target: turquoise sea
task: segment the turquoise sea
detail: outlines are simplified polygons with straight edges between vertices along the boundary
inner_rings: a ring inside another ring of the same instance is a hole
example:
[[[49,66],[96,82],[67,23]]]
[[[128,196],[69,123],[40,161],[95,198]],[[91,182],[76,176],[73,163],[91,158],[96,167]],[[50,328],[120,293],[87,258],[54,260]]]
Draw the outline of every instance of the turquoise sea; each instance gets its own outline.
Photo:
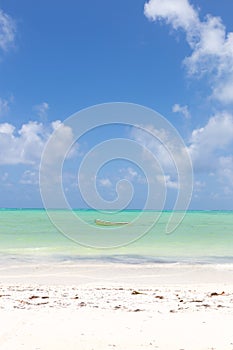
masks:
[[[45,210],[13,209],[0,209],[0,259],[17,260],[44,260],[49,259],[62,261],[73,260],[89,260],[131,263],[184,262],[197,263],[233,263],[233,211],[191,211],[187,212],[182,222],[172,234],[166,234],[166,227],[171,211],[162,212],[156,224],[140,238],[141,232],[146,230],[158,215],[157,212],[149,211],[144,214],[139,228],[134,224],[124,227],[123,233],[119,233],[123,239],[121,246],[116,248],[111,248],[111,244],[104,245],[105,241],[118,243],[118,231],[111,227],[97,228],[94,222],[96,218],[105,220],[110,218],[112,213],[102,212],[97,212],[93,210],[78,210],[74,213],[84,222],[88,224],[84,226],[78,223],[71,228],[76,235],[76,242],[60,232],[51,222]],[[114,220],[133,222],[139,211],[125,211],[114,215]],[[57,218],[62,220],[66,218],[67,213],[63,211],[56,211]],[[94,247],[89,246],[93,244],[84,243],[94,241]],[[89,236],[90,240],[85,241]]]

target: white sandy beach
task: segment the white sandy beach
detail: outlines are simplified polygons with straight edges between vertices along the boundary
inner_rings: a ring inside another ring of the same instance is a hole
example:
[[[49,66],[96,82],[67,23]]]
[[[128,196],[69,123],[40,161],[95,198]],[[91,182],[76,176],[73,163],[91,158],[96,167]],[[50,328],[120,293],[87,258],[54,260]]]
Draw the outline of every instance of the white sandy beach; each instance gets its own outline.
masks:
[[[24,263],[2,267],[0,274],[0,350],[24,349],[31,350],[96,349],[167,349],[188,350],[233,349],[233,267],[229,265],[194,265],[138,265],[79,263],[39,264],[29,265]]]

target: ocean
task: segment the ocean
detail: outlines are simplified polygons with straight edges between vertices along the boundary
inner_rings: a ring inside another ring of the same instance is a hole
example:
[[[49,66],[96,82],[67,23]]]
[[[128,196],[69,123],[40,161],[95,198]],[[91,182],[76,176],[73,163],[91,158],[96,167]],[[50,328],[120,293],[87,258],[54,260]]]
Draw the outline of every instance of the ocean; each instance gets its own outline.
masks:
[[[233,263],[233,211],[188,211],[179,226],[170,234],[166,233],[167,224],[172,213],[168,211],[160,213],[153,211],[144,212],[129,210],[117,213],[88,210],[76,210],[71,214],[79,219],[70,220],[69,215],[66,211],[54,211],[55,220],[58,227],[61,222],[65,231],[61,233],[51,220],[45,210],[13,209],[0,209],[0,259],[11,261],[50,260],[59,261],[86,260],[106,262],[108,261],[122,263],[138,264],[149,263],[212,263],[216,264]],[[96,218],[104,220],[125,221],[132,223],[123,227],[97,227],[94,222]],[[140,221],[135,220],[141,214]]]

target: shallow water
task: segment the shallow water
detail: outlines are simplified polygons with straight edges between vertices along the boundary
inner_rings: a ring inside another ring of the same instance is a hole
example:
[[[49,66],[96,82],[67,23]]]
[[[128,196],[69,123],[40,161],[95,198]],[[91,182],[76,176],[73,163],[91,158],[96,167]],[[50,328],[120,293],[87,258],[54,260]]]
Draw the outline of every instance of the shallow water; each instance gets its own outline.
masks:
[[[56,211],[53,217],[66,230],[65,234],[61,233],[50,220],[45,210],[7,210],[1,209],[0,214],[0,248],[1,260],[11,259],[19,259],[24,260],[47,258],[55,260],[95,260],[130,263],[182,262],[199,263],[233,263],[233,212],[215,211],[193,211],[187,212],[183,220],[176,230],[170,234],[166,234],[166,227],[172,212],[163,212],[159,218],[158,212],[150,211],[142,213],[138,211],[124,211],[119,213],[101,212],[90,210],[78,210],[71,214],[79,219],[70,220],[68,213],[64,211]],[[115,221],[126,221],[132,223],[123,228],[97,227],[94,222],[96,218]],[[136,218],[141,214],[139,222]],[[157,217],[158,221],[154,222]]]

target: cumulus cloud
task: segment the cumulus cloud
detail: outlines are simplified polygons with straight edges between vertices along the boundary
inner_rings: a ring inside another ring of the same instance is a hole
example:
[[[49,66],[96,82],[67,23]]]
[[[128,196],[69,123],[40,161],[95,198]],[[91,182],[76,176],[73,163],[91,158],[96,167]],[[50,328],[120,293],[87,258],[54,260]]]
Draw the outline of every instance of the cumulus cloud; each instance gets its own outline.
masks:
[[[229,75],[228,79],[227,76],[222,83],[218,83],[220,84],[214,86],[213,91],[213,97],[217,99],[223,103],[226,104],[233,101],[233,74],[229,69]]]
[[[203,127],[193,130],[190,141],[189,150],[191,156],[193,161],[194,166],[197,171],[209,170],[209,171],[218,169],[219,163],[219,156],[224,153],[228,151],[229,147],[233,142],[233,115],[226,112],[224,113],[218,114],[210,118],[207,124]]]
[[[214,176],[219,183],[225,186],[227,184],[233,191],[233,158],[232,154],[233,138],[233,114],[226,112],[222,112],[212,116],[204,126],[194,129],[191,134],[189,141],[186,146],[186,150],[189,154],[192,161],[196,182],[195,188],[200,188],[204,182],[199,180],[197,176]],[[135,141],[141,144],[152,152],[155,156],[160,165],[163,170],[163,175],[156,178],[156,171],[153,176],[159,181],[164,182],[168,188],[178,189],[177,172],[172,156],[176,155],[176,159],[178,159],[178,164],[182,166],[182,149],[176,149],[176,143],[165,130],[154,130],[152,126],[150,129],[154,135],[160,136],[160,140],[163,140],[163,143],[159,142],[156,138],[149,134],[138,128],[134,128],[130,135]],[[146,153],[142,150],[140,157],[146,157]],[[170,155],[166,146],[172,151]],[[175,154],[180,151],[179,155]],[[152,177],[149,181],[153,181]]]
[[[213,92],[212,96],[223,103],[233,103],[233,32],[227,33],[226,29],[220,17],[213,16],[209,14],[201,21],[197,8],[196,10],[188,0],[151,0],[145,4],[144,12],[147,17],[154,21],[164,21],[171,26],[175,30],[182,29],[186,35],[186,40],[192,51],[191,56],[184,58],[184,63],[188,70],[189,76],[202,76],[206,74],[210,77],[210,84]]]
[[[43,146],[44,142],[42,135],[42,125],[36,122],[30,122],[22,126],[20,130],[16,131],[16,129],[12,124],[6,123],[0,124],[0,146],[1,150],[0,157],[0,164],[33,164],[39,157],[42,151]]]
[[[39,161],[46,142],[55,129],[59,129],[58,133],[59,137],[56,143],[54,143],[50,153],[52,162],[56,161],[57,157],[61,156],[63,151],[66,146],[67,142],[71,142],[72,132],[70,128],[66,127],[59,121],[54,122],[48,127],[36,121],[31,121],[22,125],[18,131],[14,125],[7,123],[0,124],[0,164],[29,164],[36,165]]]
[[[138,143],[146,148],[141,150],[144,158],[149,157],[147,150],[150,150],[155,157],[162,168],[163,169],[168,172],[175,173],[176,169],[173,158],[175,156],[177,159],[183,156],[182,155],[177,147],[177,139],[167,130],[162,129],[158,129],[151,125],[145,126],[146,131],[140,128],[132,128],[131,134],[130,136]]]
[[[52,135],[49,139],[49,146],[47,146],[46,150],[46,154],[44,154],[44,163],[53,167],[53,165],[58,163],[62,160],[66,160],[64,158],[64,153],[66,157],[72,157],[73,154],[74,156],[75,151],[75,147],[70,150],[69,154],[65,154],[66,150],[69,150],[70,146],[72,145],[74,141],[74,137],[73,132],[71,128],[65,125],[60,121],[59,120],[51,123],[53,133]]]
[[[224,156],[219,158],[219,162],[218,175],[220,180],[224,185],[225,189],[228,188],[228,189],[231,188],[231,192],[232,194],[233,186],[233,156],[229,155],[228,156]]]
[[[175,113],[179,113],[183,115],[186,119],[189,119],[190,117],[190,113],[187,105],[183,106],[179,105],[180,104],[175,104],[174,106],[173,104],[172,111]]]
[[[207,124],[203,127],[193,130],[190,141],[189,150],[193,163],[196,174],[208,174],[215,177],[222,184],[224,188],[233,189],[233,159],[231,150],[233,143],[233,115],[225,112],[214,116],[210,118]]]
[[[14,44],[16,32],[16,26],[14,20],[7,14],[1,9],[0,10],[0,49],[5,52],[9,50],[9,48],[13,46]]]
[[[147,176],[146,182],[147,181],[150,183],[159,183],[163,185],[165,184],[167,188],[179,190],[178,180],[177,165],[182,167],[183,161],[183,152],[187,151],[181,149],[180,144],[178,147],[176,137],[166,130],[162,129],[157,129],[153,126],[145,126],[149,133],[139,128],[133,128],[131,133],[131,137],[138,143],[142,145],[146,150],[142,149],[141,157],[143,157],[144,161],[152,162],[150,156],[147,160],[148,154],[148,150],[153,154],[155,159],[153,171],[145,176]],[[157,164],[158,163],[161,168],[161,174]],[[141,183],[145,182],[145,179],[142,178]]]
[[[183,28],[188,30],[198,22],[198,16],[196,10],[191,6],[187,0],[151,0],[145,4],[144,11],[145,15],[152,20],[156,21],[157,20],[165,20],[167,23],[173,25],[174,29]]]

